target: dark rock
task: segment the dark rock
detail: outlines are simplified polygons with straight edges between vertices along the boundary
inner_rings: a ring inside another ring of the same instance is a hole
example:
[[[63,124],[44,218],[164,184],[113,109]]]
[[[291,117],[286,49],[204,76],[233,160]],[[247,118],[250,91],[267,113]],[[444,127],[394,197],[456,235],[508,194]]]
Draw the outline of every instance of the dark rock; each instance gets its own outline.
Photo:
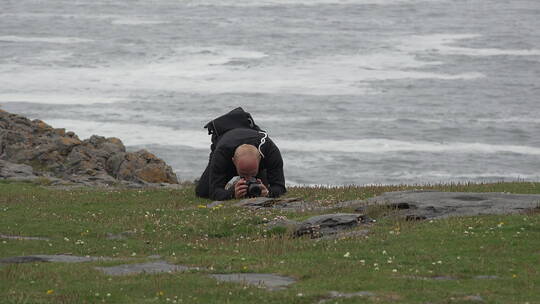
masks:
[[[43,237],[36,237],[20,236],[6,235],[0,234],[0,238],[5,239],[23,240],[50,240],[49,238]]]
[[[229,282],[235,282],[265,288],[269,290],[280,290],[296,282],[296,280],[292,278],[288,277],[270,274],[248,273],[238,273],[236,274],[211,274],[210,276],[220,281]]]
[[[100,261],[104,261],[113,260],[112,258],[104,257],[94,257],[86,256],[86,257],[67,255],[32,255],[30,256],[26,256],[12,257],[0,259],[0,263],[10,264],[15,263],[20,263],[43,262],[55,262],[76,263],[85,262]]]
[[[483,280],[495,279],[499,279],[501,277],[494,275],[479,275],[472,278],[476,279]]]
[[[309,235],[313,238],[334,234],[338,232],[356,227],[361,223],[368,223],[370,220],[362,214],[348,214],[338,213],[336,214],[328,214],[312,217],[300,224],[295,232],[295,236]]]
[[[300,199],[298,198],[275,198],[259,197],[255,197],[257,198],[252,198],[244,199],[234,204],[234,206],[243,207],[264,208],[262,207],[268,208],[273,207],[292,202],[297,201]]]
[[[31,166],[23,164],[17,164],[2,160],[0,160],[0,179],[24,180],[34,180],[39,178],[34,172],[33,168]]]
[[[539,205],[540,199],[540,195],[515,194],[501,193],[469,193],[426,191],[400,191],[398,192],[389,192],[379,196],[366,200],[365,203],[371,205],[377,204],[382,205],[386,205],[400,214],[410,220],[418,220],[439,218],[443,218],[451,216],[472,216],[486,214],[501,214],[518,213],[533,209]]]
[[[446,281],[457,280],[457,278],[449,276],[436,276],[430,277],[412,276],[402,276],[402,278],[418,280],[425,280],[442,281]]]
[[[215,201],[211,203],[207,205],[206,204],[206,208],[214,208],[225,205],[223,201]]]
[[[339,298],[344,298],[363,297],[375,297],[376,295],[375,293],[368,291],[362,291],[351,293],[343,293],[335,291],[331,291],[328,296],[327,298],[323,299],[318,302],[320,304],[325,303],[332,300],[332,299]]]
[[[461,299],[464,301],[479,302],[484,302],[484,300],[481,296],[477,295],[467,295],[469,296],[465,296]]]
[[[165,183],[174,184],[178,183],[177,177],[165,162],[147,151],[143,150],[133,153],[127,151],[119,138],[110,138],[94,135],[87,139],[82,141],[72,132],[67,132],[63,129],[55,129],[40,120],[31,121],[24,117],[0,110],[0,159],[11,163],[28,165],[32,167],[35,175],[49,175],[84,185],[111,185],[115,179],[132,183],[139,183],[144,185]],[[20,178],[19,176],[9,176],[4,178],[15,179]],[[0,172],[0,177],[8,175]]]
[[[276,228],[281,227],[283,228],[296,230],[300,224],[301,223],[296,221],[288,219],[284,217],[280,217],[270,221],[267,223],[265,223],[265,227],[270,230]]]
[[[127,264],[109,267],[94,267],[97,269],[104,272],[105,274],[113,276],[117,276],[137,274],[146,273],[150,274],[167,272],[168,273],[177,272],[181,272],[196,268],[189,267],[180,265],[171,264],[165,261],[156,261],[154,262],[143,263],[133,264]]]
[[[136,234],[135,232],[131,231],[125,231],[117,234],[109,233],[106,234],[106,238],[110,240],[123,240]]]
[[[24,263],[43,262],[49,262],[46,259],[34,256],[20,256],[16,257],[0,258],[0,264],[13,264]]]

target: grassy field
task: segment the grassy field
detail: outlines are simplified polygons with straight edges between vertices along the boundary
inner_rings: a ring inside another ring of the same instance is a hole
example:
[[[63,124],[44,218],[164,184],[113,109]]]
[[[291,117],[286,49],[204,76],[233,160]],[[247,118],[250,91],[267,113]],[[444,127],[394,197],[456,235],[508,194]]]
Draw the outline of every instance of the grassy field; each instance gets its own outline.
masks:
[[[469,303],[482,301],[486,303],[540,303],[540,213],[534,212],[517,215],[469,217],[430,221],[408,222],[393,216],[382,217],[380,213],[372,214],[377,220],[368,236],[334,240],[315,240],[307,238],[293,238],[283,229],[267,231],[263,223],[279,216],[300,220],[318,213],[287,213],[276,210],[257,211],[233,207],[231,202],[220,208],[204,208],[211,201],[195,198],[192,185],[180,190],[102,190],[92,189],[56,190],[32,184],[0,182],[0,234],[48,237],[50,241],[0,239],[0,258],[37,254],[65,254],[115,257],[123,260],[76,263],[50,263],[0,264],[0,303],[316,303],[327,298],[330,291],[349,293],[364,291],[372,292],[374,296],[332,299],[325,303]],[[443,191],[540,193],[540,183],[512,183],[418,186],[390,186],[319,188],[290,188],[287,197],[297,197],[330,205],[339,201],[367,198],[388,191],[411,189],[438,189]],[[152,255],[158,255],[171,263],[201,267],[184,273],[147,274],[113,277],[106,275],[93,267],[145,262]],[[284,290],[275,291],[234,283],[221,283],[209,277],[209,273],[235,273],[240,272],[272,273],[293,277],[299,281]],[[107,233],[119,233],[132,231],[125,240],[107,240]],[[491,276],[481,280],[476,276]]]

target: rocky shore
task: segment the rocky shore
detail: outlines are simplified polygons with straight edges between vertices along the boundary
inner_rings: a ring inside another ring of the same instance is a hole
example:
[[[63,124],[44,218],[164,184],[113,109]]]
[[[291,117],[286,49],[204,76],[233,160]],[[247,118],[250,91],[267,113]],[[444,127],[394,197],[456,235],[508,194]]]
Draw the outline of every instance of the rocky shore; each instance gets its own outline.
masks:
[[[53,185],[112,186],[141,187],[154,186],[173,186],[178,184],[178,179],[170,166],[150,152],[145,150],[141,150],[134,152],[128,152],[120,139],[112,137],[107,138],[102,136],[94,135],[87,139],[82,140],[73,132],[60,128],[55,128],[38,119],[32,120],[22,116],[4,111],[0,109],[0,179],[17,180],[41,181]]]

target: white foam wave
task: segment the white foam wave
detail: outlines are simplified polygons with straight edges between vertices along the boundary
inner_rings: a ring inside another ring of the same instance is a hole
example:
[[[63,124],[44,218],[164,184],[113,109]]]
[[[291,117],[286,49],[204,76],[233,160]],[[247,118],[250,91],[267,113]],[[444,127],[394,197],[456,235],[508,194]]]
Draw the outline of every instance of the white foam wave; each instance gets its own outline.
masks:
[[[57,128],[63,128],[76,133],[82,139],[88,138],[93,135],[97,135],[109,137],[117,137],[121,139],[126,146],[139,145],[149,145],[153,144],[160,145],[187,146],[196,149],[209,149],[210,145],[210,138],[202,128],[199,130],[178,130],[169,127],[151,126],[141,124],[91,121],[86,121],[66,119],[51,119],[45,121],[50,125]]]
[[[0,42],[39,42],[46,43],[67,44],[71,44],[82,43],[93,42],[93,40],[73,37],[34,37],[12,36],[0,36]]]
[[[132,18],[120,18],[118,19],[112,20],[111,23],[115,25],[149,25],[164,24],[169,23],[171,22],[160,20],[151,20]]]
[[[377,80],[414,79],[432,79],[451,80],[480,78],[485,75],[476,72],[453,74],[423,71],[413,69],[441,63],[417,60],[414,54],[387,51],[377,54],[360,54],[324,56],[288,61],[276,60],[270,55],[258,51],[219,46],[196,48],[180,48],[174,56],[149,62],[122,62],[101,67],[47,67],[16,65],[0,65],[0,82],[15,92],[28,92],[28,88],[37,91],[46,91],[54,88],[61,92],[72,91],[121,92],[127,96],[134,90],[169,91],[210,94],[235,93],[302,94],[309,95],[356,95],[376,93],[369,82]]]
[[[245,7],[283,6],[290,6],[295,5],[308,6],[329,5],[327,4],[338,5],[393,5],[406,3],[429,2],[439,2],[444,0],[259,0],[255,1],[251,0],[191,0],[186,2],[188,6],[222,6]]]
[[[509,145],[498,145],[482,143],[463,143],[459,142],[449,143],[425,142],[420,141],[412,142],[385,139],[333,140],[301,140],[273,139],[282,151],[319,152],[371,153],[408,152],[449,153],[480,153],[487,154],[507,152],[528,155],[540,155],[540,147]],[[67,119],[54,119],[45,121],[50,125],[73,131],[81,138],[87,138],[94,134],[117,137],[123,140],[126,145],[147,145],[151,144],[179,146],[185,146],[197,149],[209,149],[210,138],[204,130],[182,130],[169,127],[151,126],[141,124],[71,120]]]
[[[84,104],[107,103],[113,103],[123,101],[123,98],[107,97],[103,96],[81,95],[74,94],[72,95],[60,94],[56,94],[48,92],[40,93],[42,92],[36,92],[31,94],[15,93],[11,94],[7,93],[4,94],[0,93],[0,102],[19,102],[26,103],[49,104]]]
[[[485,48],[473,48],[453,46],[451,45],[461,40],[473,39],[481,36],[477,34],[435,34],[433,35],[415,35],[398,39],[398,48],[408,52],[417,52],[434,53],[444,55],[455,55],[478,56],[498,56],[502,55],[521,56],[534,56],[540,55],[540,50],[536,49],[526,50],[507,49]]]
[[[313,140],[309,141],[303,140],[279,140],[278,145],[281,150],[311,152],[315,151],[328,152],[368,153],[407,152],[449,153],[486,153],[486,154],[506,152],[529,155],[540,155],[540,147],[509,145],[498,145],[482,143],[463,143],[459,142],[449,143],[425,142],[420,141],[416,142],[411,142],[383,139],[364,139],[354,140],[351,139],[347,140]]]

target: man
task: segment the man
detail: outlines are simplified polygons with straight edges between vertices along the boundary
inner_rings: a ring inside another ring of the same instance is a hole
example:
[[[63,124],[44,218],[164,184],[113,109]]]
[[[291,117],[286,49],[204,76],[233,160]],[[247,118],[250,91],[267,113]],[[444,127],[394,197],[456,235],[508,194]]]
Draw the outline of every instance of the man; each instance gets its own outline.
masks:
[[[279,149],[268,136],[265,132],[250,128],[239,127],[228,130],[217,139],[210,156],[209,163],[198,182],[196,189],[196,196],[218,200],[225,200],[246,197],[248,188],[246,182],[251,178],[256,178],[260,184],[261,192],[260,196],[277,197],[286,192],[283,170],[283,161]],[[226,183],[235,176],[241,177],[232,188],[225,189]]]

